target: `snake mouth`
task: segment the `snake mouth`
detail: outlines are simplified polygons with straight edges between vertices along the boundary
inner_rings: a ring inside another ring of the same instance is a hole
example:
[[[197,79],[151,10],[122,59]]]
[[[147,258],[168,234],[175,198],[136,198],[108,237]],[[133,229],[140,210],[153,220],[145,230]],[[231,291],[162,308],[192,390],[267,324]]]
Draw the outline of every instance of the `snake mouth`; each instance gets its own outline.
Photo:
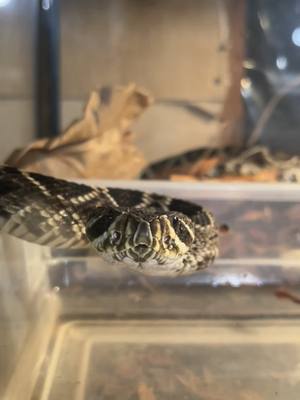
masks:
[[[137,252],[139,254],[144,254],[148,252],[151,248],[148,246],[144,244],[140,244],[134,247],[135,252]]]
[[[127,252],[127,256],[134,260],[136,262],[143,262],[153,257],[154,253],[152,247],[145,244],[140,244],[133,247],[128,251]]]

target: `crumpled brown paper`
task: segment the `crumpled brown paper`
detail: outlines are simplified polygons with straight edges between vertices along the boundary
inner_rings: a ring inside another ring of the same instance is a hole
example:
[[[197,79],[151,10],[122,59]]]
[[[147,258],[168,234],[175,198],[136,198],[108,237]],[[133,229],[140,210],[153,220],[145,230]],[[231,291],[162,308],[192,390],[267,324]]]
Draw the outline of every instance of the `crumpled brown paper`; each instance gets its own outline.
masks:
[[[4,163],[30,171],[63,178],[91,178],[114,179],[129,179],[138,176],[145,164],[144,155],[133,145],[133,134],[128,129],[134,120],[151,104],[152,100],[143,90],[137,88],[135,84],[130,84],[126,87],[114,88],[104,88],[98,91],[93,91],[86,106],[83,118],[75,122],[62,134],[55,138],[38,140],[23,148],[13,152]]]

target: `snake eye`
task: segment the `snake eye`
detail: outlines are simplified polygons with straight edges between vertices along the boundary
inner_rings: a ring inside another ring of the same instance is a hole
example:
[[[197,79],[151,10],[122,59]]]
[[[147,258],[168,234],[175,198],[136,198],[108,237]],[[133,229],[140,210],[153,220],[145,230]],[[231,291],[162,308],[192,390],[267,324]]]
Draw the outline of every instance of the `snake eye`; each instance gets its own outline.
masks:
[[[164,239],[164,243],[168,245],[171,241],[171,237],[168,235],[169,236],[165,236]]]
[[[171,237],[172,236],[167,235],[169,236],[165,236],[163,240],[166,245],[166,247],[170,250],[172,250],[174,247],[173,241]]]
[[[122,236],[122,234],[118,231],[113,231],[110,237],[110,241],[112,245],[118,244]]]
[[[192,244],[193,238],[190,231],[191,230],[189,230],[185,221],[181,221],[181,219],[176,216],[173,219],[172,224],[175,231],[180,240],[184,243],[188,245]]]

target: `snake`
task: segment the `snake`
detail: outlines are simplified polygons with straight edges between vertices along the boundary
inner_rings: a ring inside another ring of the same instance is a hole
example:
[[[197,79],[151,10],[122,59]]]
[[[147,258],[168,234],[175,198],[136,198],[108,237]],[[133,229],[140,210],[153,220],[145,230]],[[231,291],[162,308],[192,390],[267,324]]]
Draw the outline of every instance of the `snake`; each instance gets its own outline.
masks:
[[[262,172],[273,169],[274,173],[273,181],[278,182],[300,183],[300,157],[282,152],[273,151],[267,147],[262,145],[257,145],[252,147],[238,146],[229,146],[217,148],[211,147],[205,147],[193,149],[149,164],[140,174],[140,179],[168,179],[174,174],[190,174],[194,167],[197,163],[212,160],[217,160],[210,167],[201,174],[196,174],[199,179],[211,179],[229,177],[244,177],[255,176]]]
[[[218,229],[213,214],[201,206],[188,201],[159,194],[129,189],[108,187],[95,187],[80,183],[64,180],[3,165],[0,169],[0,231],[26,241],[51,248],[74,249],[92,248],[105,260],[127,266],[137,271],[151,275],[179,275],[192,273],[207,267],[218,254]]]

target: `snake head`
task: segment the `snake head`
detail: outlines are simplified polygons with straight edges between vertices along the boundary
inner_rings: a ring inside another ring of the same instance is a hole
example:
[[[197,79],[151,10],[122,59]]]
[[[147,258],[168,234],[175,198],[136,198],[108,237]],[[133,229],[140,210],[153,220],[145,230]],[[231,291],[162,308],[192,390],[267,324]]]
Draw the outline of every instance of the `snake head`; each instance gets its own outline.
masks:
[[[122,262],[136,268],[141,269],[145,272],[151,267],[155,272],[169,269],[170,265],[174,265],[179,262],[184,255],[189,251],[191,246],[195,239],[195,235],[193,223],[187,216],[178,212],[155,211],[152,209],[131,209],[112,207],[106,207],[97,211],[90,219],[87,224],[86,234],[93,247],[105,257],[110,260]]]

